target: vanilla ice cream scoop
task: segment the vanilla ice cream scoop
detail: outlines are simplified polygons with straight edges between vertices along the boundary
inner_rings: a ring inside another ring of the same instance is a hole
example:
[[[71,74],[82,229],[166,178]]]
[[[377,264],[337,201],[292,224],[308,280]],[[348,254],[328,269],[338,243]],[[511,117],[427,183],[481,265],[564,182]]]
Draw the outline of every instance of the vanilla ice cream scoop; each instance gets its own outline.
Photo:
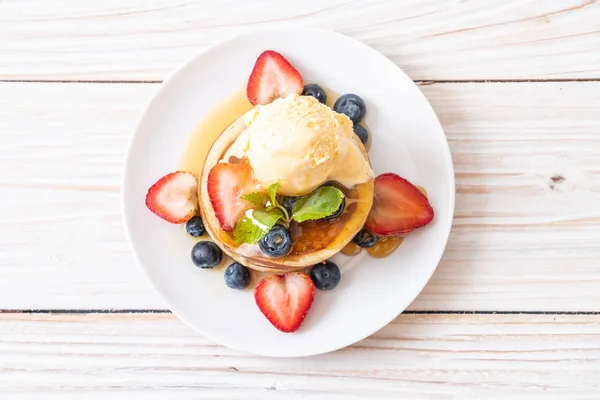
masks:
[[[373,172],[361,149],[362,144],[353,132],[351,120],[344,115],[337,113],[313,97],[291,94],[284,98],[280,98],[267,105],[255,107],[244,116],[246,127],[243,133],[239,136],[225,155],[226,161],[229,157],[246,158],[253,169],[255,179],[262,185],[266,187],[273,183],[280,182],[279,193],[287,195],[304,195],[328,181],[335,181],[349,188],[373,179]]]

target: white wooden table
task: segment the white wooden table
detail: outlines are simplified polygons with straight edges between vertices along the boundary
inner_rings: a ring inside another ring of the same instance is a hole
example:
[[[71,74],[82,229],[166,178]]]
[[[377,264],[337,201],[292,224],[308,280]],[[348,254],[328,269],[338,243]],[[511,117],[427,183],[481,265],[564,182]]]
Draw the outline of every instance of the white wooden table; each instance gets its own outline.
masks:
[[[0,0],[0,399],[398,399],[537,398],[600,399],[600,3],[594,0],[351,1],[347,0],[257,1],[235,0]],[[373,336],[349,348],[330,354],[304,359],[270,359],[237,353],[201,337],[171,315],[151,290],[126,243],[119,205],[120,176],[126,147],[137,117],[158,88],[159,82],[180,63],[215,41],[257,28],[298,24],[334,29],[365,42],[387,55],[417,82],[438,113],[451,146],[457,181],[456,216],[447,251],[431,282],[405,314]]]

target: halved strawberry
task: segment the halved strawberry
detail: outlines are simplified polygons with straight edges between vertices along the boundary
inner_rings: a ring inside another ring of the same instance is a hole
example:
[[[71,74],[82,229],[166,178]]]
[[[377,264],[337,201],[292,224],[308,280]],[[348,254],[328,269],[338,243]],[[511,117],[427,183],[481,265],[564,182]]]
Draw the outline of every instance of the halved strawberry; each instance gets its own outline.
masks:
[[[396,174],[386,173],[375,178],[374,203],[366,222],[367,228],[375,234],[382,236],[392,236],[407,233],[417,228],[427,225],[434,218],[434,212],[426,196],[416,187],[408,181]]]
[[[255,64],[248,81],[247,90],[247,96],[251,104],[255,105],[260,104],[267,104],[280,97],[285,97],[292,93],[300,94],[303,90],[303,79],[297,70],[280,54],[271,50],[267,50],[260,54]]]
[[[288,333],[296,331],[302,324],[313,302],[315,290],[314,284],[311,279],[306,273],[300,272],[293,272],[282,275],[271,275],[261,280],[257,285],[254,292],[255,300],[258,307],[265,316],[278,330]]]
[[[197,180],[195,176],[188,172],[178,171],[169,174],[161,178],[154,184],[150,188],[147,193],[145,202],[148,209],[166,221],[177,224],[186,222],[194,216],[198,210],[197,189]]]
[[[211,170],[208,175],[207,184],[208,194],[213,208],[221,227],[225,231],[233,231],[236,224],[247,210],[251,208],[252,204],[240,198],[245,193],[249,193],[255,191],[255,185],[250,165],[244,164],[218,163]]]

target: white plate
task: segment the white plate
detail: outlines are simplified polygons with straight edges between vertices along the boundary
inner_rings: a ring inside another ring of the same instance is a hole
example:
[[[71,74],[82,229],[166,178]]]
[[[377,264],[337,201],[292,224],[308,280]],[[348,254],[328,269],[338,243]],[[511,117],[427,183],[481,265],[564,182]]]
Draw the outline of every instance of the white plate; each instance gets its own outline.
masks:
[[[129,148],[124,174],[123,203],[126,228],[134,252],[155,289],[177,316],[208,338],[234,349],[262,355],[287,357],[312,355],[332,351],[352,344],[372,334],[390,322],[410,304],[427,283],[439,262],[447,242],[452,222],[455,192],[453,166],[446,138],[434,111],[413,81],[388,59],[370,47],[338,33],[308,28],[291,27],[253,32],[212,46],[183,65],[164,83],[140,119]],[[372,133],[370,156],[376,174],[394,172],[425,188],[435,212],[435,218],[431,224],[408,235],[401,247],[389,258],[373,259],[363,254],[352,259],[339,254],[336,259],[343,271],[342,281],[332,292],[317,291],[313,305],[301,328],[294,334],[280,333],[268,322],[255,305],[252,292],[231,290],[223,284],[223,270],[200,270],[189,260],[192,243],[181,227],[164,222],[147,210],[144,201],[147,190],[158,178],[176,169],[190,134],[208,111],[244,85],[258,55],[267,48],[279,51],[298,69],[306,81],[320,82],[338,93],[357,93],[364,99],[368,108],[366,122]]]

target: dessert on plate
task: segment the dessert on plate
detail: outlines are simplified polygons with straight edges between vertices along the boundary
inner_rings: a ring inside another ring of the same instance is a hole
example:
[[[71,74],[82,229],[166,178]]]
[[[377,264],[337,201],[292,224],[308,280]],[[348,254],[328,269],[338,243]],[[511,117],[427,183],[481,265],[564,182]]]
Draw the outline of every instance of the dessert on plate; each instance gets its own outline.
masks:
[[[210,235],[230,257],[250,268],[274,272],[299,270],[327,259],[341,250],[364,225],[373,201],[374,176],[364,146],[353,132],[352,123],[346,115],[336,113],[313,97],[293,93],[265,105],[259,105],[234,122],[217,140],[208,154],[201,177],[199,198],[204,223]]]
[[[372,257],[388,256],[399,246],[404,235],[431,222],[434,212],[423,189],[394,173],[374,174],[367,151],[371,136],[363,121],[367,112],[365,101],[356,94],[345,94],[335,100],[317,83],[305,84],[301,74],[279,53],[269,49],[258,56],[248,80],[246,94],[253,108],[234,119],[212,144],[200,170],[195,173],[184,171],[173,172],[158,180],[148,191],[145,204],[152,212],[170,223],[184,224],[189,234],[200,239],[192,248],[192,262],[200,268],[211,269],[232,260],[224,273],[225,284],[232,289],[245,289],[250,285],[253,275],[272,273],[259,280],[254,289],[255,301],[260,311],[279,331],[292,332],[300,327],[313,302],[315,290],[332,290],[340,281],[342,275],[338,266],[329,259],[339,252],[352,257],[365,248]]]

